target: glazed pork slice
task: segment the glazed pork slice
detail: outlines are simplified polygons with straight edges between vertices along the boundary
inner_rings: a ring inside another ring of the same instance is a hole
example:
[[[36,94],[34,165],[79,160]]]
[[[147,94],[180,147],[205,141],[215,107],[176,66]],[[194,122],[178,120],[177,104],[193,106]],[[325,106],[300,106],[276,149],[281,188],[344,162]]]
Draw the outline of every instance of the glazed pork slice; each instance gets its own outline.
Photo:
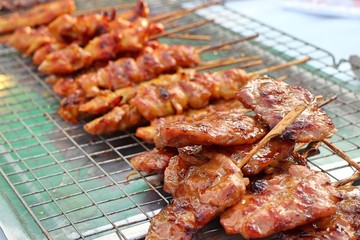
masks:
[[[296,106],[303,104],[307,104],[308,108],[288,127],[283,136],[298,142],[303,142],[320,141],[331,136],[336,130],[330,117],[322,110],[321,110],[316,102],[316,98],[308,91],[300,87],[291,85],[272,79],[266,77],[262,78],[251,80],[237,92],[237,98],[243,103],[245,107],[251,109],[264,120],[266,124],[272,128],[288,113]]]
[[[279,232],[289,230],[327,216],[334,214],[336,210],[336,203],[338,199],[335,197],[336,189],[330,184],[330,180],[324,173],[313,171],[304,166],[296,165],[291,165],[286,173],[276,174],[271,179],[262,179],[252,182],[255,192],[249,192],[235,205],[226,210],[221,216],[221,223],[228,234],[240,234],[246,239],[267,237]]]
[[[151,220],[151,225],[146,238],[147,240],[162,239],[191,239],[195,233],[228,207],[234,204],[240,200],[245,192],[245,188],[248,183],[248,178],[243,178],[239,168],[233,163],[231,159],[223,155],[219,154],[212,157],[211,161],[199,166],[190,166],[183,180],[173,194],[174,198],[173,203],[170,204]]]
[[[313,239],[324,240],[356,240],[360,239],[360,188],[353,186],[342,186],[338,190],[341,200],[337,204],[337,208],[336,213],[328,217],[323,218],[311,223],[281,234],[281,240],[309,240]]]
[[[172,115],[161,118],[157,118],[151,121],[149,126],[139,127],[136,131],[136,136],[148,142],[154,142],[154,138],[155,138],[159,131],[160,126],[169,121],[183,121],[187,119],[191,119],[200,115],[205,114],[211,112],[226,112],[231,111],[246,112],[250,110],[244,108],[242,104],[236,99],[232,99],[230,100],[220,100],[216,102],[201,109],[191,109],[186,111],[182,114]]]
[[[195,145],[211,145],[232,146],[244,144],[251,144],[262,138],[268,132],[266,127],[259,122],[255,117],[247,115],[240,111],[240,112],[232,111],[234,112],[213,112],[204,114],[184,121],[178,120],[166,122],[160,126],[158,135],[154,138],[156,147],[163,147],[167,146],[180,148],[181,147]]]

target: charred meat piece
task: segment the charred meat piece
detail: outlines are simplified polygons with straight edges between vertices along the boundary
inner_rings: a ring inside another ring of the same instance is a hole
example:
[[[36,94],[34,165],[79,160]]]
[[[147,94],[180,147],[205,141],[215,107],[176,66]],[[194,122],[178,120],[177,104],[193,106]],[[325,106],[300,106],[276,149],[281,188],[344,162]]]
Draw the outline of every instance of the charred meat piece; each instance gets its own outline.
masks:
[[[360,239],[360,191],[358,187],[350,186],[343,186],[338,189],[339,196],[341,200],[336,204],[337,208],[336,213],[328,217],[322,218],[309,224],[281,234],[281,240],[309,240],[313,239],[326,240],[330,239],[335,240],[356,240]]]
[[[200,166],[191,166],[188,170],[182,182],[175,191],[173,203],[170,204],[151,220],[151,226],[145,239],[191,239],[195,232],[204,226],[226,208],[232,205],[240,200],[245,192],[245,187],[248,183],[248,179],[244,179],[239,168],[228,158],[220,154],[214,156],[210,161]]]
[[[168,122],[160,126],[159,133],[155,138],[155,143],[157,147],[163,147],[167,146],[174,147],[181,147],[193,145],[211,145],[232,146],[246,144],[251,144],[262,138],[268,131],[257,119],[252,116],[246,115],[241,112],[214,112],[201,115],[185,121],[174,121]]]
[[[337,200],[336,196],[336,189],[330,184],[330,180],[324,173],[313,171],[304,166],[296,165],[291,165],[287,173],[275,174],[271,179],[262,179],[252,182],[253,192],[249,192],[235,205],[231,207],[222,214],[220,221],[228,234],[240,234],[246,238],[261,238],[306,224],[321,218],[330,216],[335,213]]]
[[[19,28],[28,26],[31,27],[47,24],[54,20],[57,17],[63,14],[70,13],[75,10],[75,4],[73,0],[58,0],[36,6],[24,12],[20,13],[13,13],[9,15],[5,18],[0,18],[0,34],[11,32]]]
[[[319,107],[314,96],[308,91],[300,87],[286,84],[286,83],[267,78],[260,78],[249,81],[237,94],[237,98],[243,103],[245,107],[252,109],[258,115],[272,128],[289,112],[296,106],[302,104],[307,104],[308,108],[288,127],[283,136],[298,142],[303,142],[320,141],[331,136],[336,130],[330,117],[322,110]]]

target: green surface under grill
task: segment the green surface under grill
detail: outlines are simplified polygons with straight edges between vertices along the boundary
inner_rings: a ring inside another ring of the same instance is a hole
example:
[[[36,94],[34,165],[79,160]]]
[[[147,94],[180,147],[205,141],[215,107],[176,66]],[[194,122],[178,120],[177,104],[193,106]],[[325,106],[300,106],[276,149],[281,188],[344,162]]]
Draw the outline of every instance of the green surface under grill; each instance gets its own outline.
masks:
[[[129,159],[139,153],[152,148],[152,146],[136,138],[133,131],[119,133],[108,136],[92,136],[84,132],[82,124],[74,125],[63,122],[56,112],[59,106],[59,98],[53,94],[49,85],[43,81],[45,76],[37,72],[30,58],[25,58],[10,48],[3,45],[0,49],[0,167],[1,171],[0,180],[1,192],[0,209],[7,217],[0,220],[1,225],[9,236],[15,234],[8,226],[21,226],[23,236],[35,239],[94,239],[111,234],[116,239],[135,239],[144,236],[151,217],[168,203],[170,196],[162,190],[161,176],[141,173],[134,170],[129,163]],[[335,69],[332,54],[318,48],[238,13],[233,12],[221,6],[215,6],[198,12],[181,20],[180,24],[201,20],[205,18],[216,19],[215,23],[192,30],[195,34],[207,34],[213,36],[212,41],[189,41],[169,39],[162,39],[163,42],[203,45],[220,43],[257,33],[261,36],[253,41],[238,44],[230,50],[209,53],[202,56],[205,61],[232,56],[236,57],[258,55],[264,60],[264,65],[248,69],[248,71],[310,55],[313,60],[306,64],[275,72],[270,75],[276,77],[287,75],[289,83],[305,87],[316,95],[332,96],[336,94],[339,98],[324,108],[333,118],[338,131],[331,140],[351,157],[355,159],[360,155],[360,100],[358,95],[360,88],[359,80],[354,75],[348,64]],[[326,148],[321,146],[321,154],[312,158],[310,163],[313,168],[327,172],[334,180],[343,178],[355,172],[348,164]],[[152,12],[163,11],[196,5],[204,1],[190,2],[150,1]],[[229,239],[215,220],[197,238]],[[79,8],[89,8],[100,1],[84,1],[78,1]],[[105,5],[115,4],[115,1],[101,1]]]

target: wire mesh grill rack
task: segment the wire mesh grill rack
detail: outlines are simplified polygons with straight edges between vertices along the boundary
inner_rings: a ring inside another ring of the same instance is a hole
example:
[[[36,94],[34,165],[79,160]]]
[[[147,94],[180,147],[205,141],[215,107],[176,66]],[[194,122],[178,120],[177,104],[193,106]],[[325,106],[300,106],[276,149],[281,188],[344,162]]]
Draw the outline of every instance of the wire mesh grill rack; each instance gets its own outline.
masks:
[[[136,138],[133,131],[124,132],[108,136],[91,136],[84,132],[81,124],[71,125],[61,120],[57,114],[59,100],[44,81],[45,76],[37,72],[30,58],[25,58],[11,48],[3,45],[0,49],[0,170],[11,193],[17,196],[9,201],[23,218],[32,219],[39,233],[33,227],[29,233],[33,238],[64,239],[138,239],[145,236],[151,217],[168,204],[171,197],[162,190],[161,175],[139,173],[130,166],[129,159],[139,153],[154,147]],[[161,39],[165,42],[199,44],[212,44],[227,41],[256,33],[261,34],[257,39],[236,45],[229,51],[221,51],[202,55],[203,59],[212,59],[231,56],[235,57],[257,55],[262,57],[264,64],[248,71],[310,55],[313,60],[304,65],[296,66],[269,74],[274,77],[287,76],[289,83],[305,87],[316,95],[331,96],[337,94],[337,100],[324,107],[334,120],[336,126],[339,130],[331,140],[351,157],[355,159],[360,155],[360,107],[358,70],[345,63],[338,65],[331,54],[319,48],[239,13],[236,13],[221,5],[200,10],[179,20],[179,24],[197,21],[206,18],[215,19],[214,23],[191,30],[190,33],[203,34],[214,36],[210,42],[173,39]],[[335,180],[351,175],[355,170],[325,147],[320,147],[320,155],[310,158],[310,164],[314,168],[325,172]],[[182,7],[186,8],[205,2],[150,1],[151,13],[167,11]],[[213,221],[196,237],[200,239],[230,239],[219,226],[218,221]],[[82,0],[77,2],[78,8],[94,8],[94,2]],[[112,1],[102,1],[95,4],[109,5],[116,4]],[[22,208],[27,214],[20,214]]]

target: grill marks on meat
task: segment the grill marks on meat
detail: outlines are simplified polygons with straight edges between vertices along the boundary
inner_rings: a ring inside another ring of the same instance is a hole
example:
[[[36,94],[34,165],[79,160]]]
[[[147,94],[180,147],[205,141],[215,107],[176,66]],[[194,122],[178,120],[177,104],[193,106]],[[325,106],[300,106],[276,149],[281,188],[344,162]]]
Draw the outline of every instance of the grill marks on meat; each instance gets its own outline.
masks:
[[[336,204],[337,208],[336,213],[328,217],[322,218],[309,224],[281,234],[281,239],[286,240],[308,240],[312,239],[327,240],[355,240],[360,239],[360,191],[358,187],[350,186],[342,186],[338,190],[341,200]]]
[[[282,82],[267,78],[261,78],[249,81],[237,94],[237,98],[243,103],[245,107],[253,109],[256,114],[258,115],[272,128],[289,112],[296,106],[300,104],[307,104],[308,108],[287,128],[283,136],[298,142],[303,142],[320,141],[331,136],[336,130],[330,117],[317,105],[315,97],[308,91],[298,86],[292,86]]]
[[[262,186],[258,190],[258,192],[248,193],[235,205],[231,207],[222,214],[220,221],[228,234],[240,234],[246,238],[257,238],[266,237],[279,232],[295,228],[295,227],[306,224],[318,219],[329,216],[335,213],[337,200],[334,196],[336,191],[334,187],[330,184],[329,178],[323,173],[313,171],[304,166],[292,165],[286,173],[275,175],[270,179],[263,179],[252,183],[253,185]]]
[[[170,121],[160,126],[159,133],[155,138],[155,143],[157,147],[163,147],[167,146],[176,147],[182,147],[192,145],[214,145],[231,146],[245,144],[252,144],[266,135],[267,129],[255,117],[247,115],[241,112],[213,112],[211,113],[204,114],[185,121]]]
[[[208,105],[212,100],[223,99],[227,100],[234,99],[236,91],[241,85],[249,79],[249,75],[241,69],[229,69],[224,71],[204,74],[197,74],[191,78],[187,75],[183,73],[175,78],[173,76],[168,79],[163,78],[162,80],[156,81],[151,81],[145,84],[139,85],[136,89],[137,95],[129,101],[129,104],[138,110],[141,115],[148,121],[150,121],[156,118],[174,114],[181,114],[186,110],[190,108],[202,108]],[[202,91],[195,92],[189,92],[189,89],[198,89]]]
[[[191,166],[186,174],[182,183],[175,191],[173,203],[170,204],[151,220],[151,226],[145,239],[191,239],[194,233],[215,217],[225,209],[240,200],[245,191],[245,187],[248,183],[248,179],[244,179],[238,167],[228,158],[220,154],[213,157],[209,162],[199,166]]]

